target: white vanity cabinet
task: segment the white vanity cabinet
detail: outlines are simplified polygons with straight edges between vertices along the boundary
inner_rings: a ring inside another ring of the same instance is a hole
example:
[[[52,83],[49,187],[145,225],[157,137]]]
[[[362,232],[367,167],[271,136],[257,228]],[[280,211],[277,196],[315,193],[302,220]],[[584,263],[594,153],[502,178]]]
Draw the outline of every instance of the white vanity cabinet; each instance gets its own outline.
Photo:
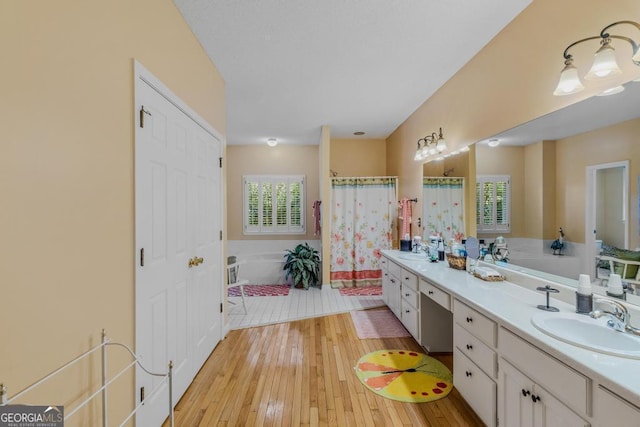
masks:
[[[501,360],[500,367],[501,371],[500,404],[500,423],[505,426],[538,427],[587,427],[591,424],[586,422],[538,384],[534,382],[506,361]]]
[[[398,319],[401,319],[401,307],[400,298],[401,280],[400,280],[402,269],[400,266],[392,261],[385,259],[385,264],[383,264],[383,277],[382,284],[383,300]]]
[[[626,400],[601,385],[596,388],[594,397],[595,403],[595,408],[594,413],[597,425],[600,427],[605,427],[613,425],[618,426],[640,426],[640,407],[636,406],[639,402],[635,405]]]
[[[454,339],[454,385],[484,423],[489,426],[497,426],[497,421],[496,409],[497,405],[497,385],[495,381],[497,362],[496,344],[497,326],[495,322],[474,309],[455,299],[453,306],[454,327],[453,331]]]
[[[499,363],[500,381],[498,401],[500,425],[509,426],[531,426],[540,427],[547,426],[578,427],[591,426],[579,414],[587,418],[590,414],[590,394],[591,380],[504,328],[500,328],[499,335],[501,358]]]
[[[420,309],[418,289],[418,277],[410,271],[403,268],[401,270],[400,304],[401,310],[401,314],[400,318],[405,327],[418,342],[421,342],[420,337],[420,325],[419,321],[420,317]]]

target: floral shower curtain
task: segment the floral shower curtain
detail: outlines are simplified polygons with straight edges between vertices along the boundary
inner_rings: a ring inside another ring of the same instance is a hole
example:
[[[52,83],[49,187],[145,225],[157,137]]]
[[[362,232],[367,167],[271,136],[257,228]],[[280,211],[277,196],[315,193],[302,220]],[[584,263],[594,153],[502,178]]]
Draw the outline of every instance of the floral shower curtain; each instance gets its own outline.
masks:
[[[425,177],[423,180],[423,211],[425,228],[424,229],[424,239],[428,239],[429,236],[440,236],[448,243],[451,239],[459,241],[464,238],[464,178],[452,177]]]
[[[331,284],[333,288],[352,287],[381,286],[382,279],[381,264],[381,250],[392,248],[392,224],[397,211],[396,177],[371,177],[365,178],[355,177],[353,178],[332,178],[331,264],[330,271]]]

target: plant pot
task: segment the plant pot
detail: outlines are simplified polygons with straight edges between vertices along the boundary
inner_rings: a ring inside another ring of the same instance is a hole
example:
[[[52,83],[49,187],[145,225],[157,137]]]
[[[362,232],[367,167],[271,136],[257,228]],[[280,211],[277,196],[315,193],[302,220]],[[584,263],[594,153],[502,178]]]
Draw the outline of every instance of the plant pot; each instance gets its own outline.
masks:
[[[297,289],[301,289],[305,287],[303,285],[302,283],[298,283],[293,286]]]

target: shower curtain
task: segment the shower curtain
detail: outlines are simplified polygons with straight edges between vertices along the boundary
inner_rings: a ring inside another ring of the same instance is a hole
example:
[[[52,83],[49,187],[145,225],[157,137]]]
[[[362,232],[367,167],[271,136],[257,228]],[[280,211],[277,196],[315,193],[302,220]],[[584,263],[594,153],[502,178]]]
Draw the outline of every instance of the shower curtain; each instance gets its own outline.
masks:
[[[331,256],[330,271],[331,286],[335,288],[350,287],[381,286],[382,281],[381,262],[381,250],[392,248],[392,224],[397,211],[396,177],[354,177],[352,178],[332,178]]]
[[[423,177],[423,193],[424,239],[428,239],[429,236],[441,236],[446,243],[452,240],[461,241],[464,237],[464,178],[454,177]]]

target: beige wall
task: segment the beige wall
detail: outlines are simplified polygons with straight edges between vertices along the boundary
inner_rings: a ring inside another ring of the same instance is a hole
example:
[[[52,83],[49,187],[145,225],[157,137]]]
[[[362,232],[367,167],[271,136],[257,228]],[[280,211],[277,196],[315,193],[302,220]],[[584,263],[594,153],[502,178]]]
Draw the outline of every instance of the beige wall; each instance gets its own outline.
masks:
[[[171,0],[115,0],[106,2],[61,0],[37,2],[5,1],[0,6],[0,49],[2,57],[0,116],[2,120],[0,150],[1,237],[0,254],[0,381],[8,386],[10,395],[99,341],[100,329],[105,328],[112,339],[134,345],[134,108],[133,58],[138,60],[222,134],[226,132],[224,81],[200,46]],[[130,375],[117,383],[110,394],[114,422],[132,408],[134,378]],[[63,389],[76,396],[92,379],[85,372],[64,383]],[[67,404],[71,400],[58,390],[42,403]],[[79,424],[91,424],[79,415]]]
[[[636,0],[621,0],[608,4],[594,1],[574,0],[535,0],[480,52],[389,136],[387,143],[387,174],[399,176],[400,195],[416,193],[419,188],[422,175],[422,165],[413,160],[418,139],[442,126],[448,145],[458,147],[479,141],[597,93],[602,87],[593,86],[579,94],[563,97],[552,96],[563,65],[562,52],[571,42],[596,33],[604,26],[615,21],[640,16],[640,3]],[[582,73],[588,68],[593,57],[594,46],[586,44],[573,50],[576,64]],[[620,61],[625,71],[620,78],[607,84],[627,81],[640,74],[640,70],[628,61]],[[569,26],[566,17],[571,17]],[[468,206],[474,199],[468,199]],[[620,50],[629,48],[623,45]],[[552,27],[553,31],[544,30]]]
[[[331,139],[330,164],[330,169],[338,173],[339,177],[366,176],[386,176],[386,141],[382,139]]]
[[[314,236],[314,223],[312,207],[314,201],[319,199],[319,145],[285,145],[281,144],[275,147],[265,146],[247,145],[231,145],[227,147],[227,167],[226,171],[227,185],[227,200],[228,240],[319,240],[321,236]],[[306,235],[243,235],[243,200],[242,176],[254,174],[297,174],[306,176]]]
[[[638,178],[640,174],[640,145],[638,140],[640,133],[640,119],[634,119],[616,125],[557,141],[556,164],[556,225],[564,229],[568,240],[576,242],[584,242],[585,226],[584,218],[586,167],[592,165],[629,160],[630,164],[629,177],[630,182],[629,201],[630,210],[629,221],[629,248],[634,248],[640,246],[640,239],[638,235]]]

